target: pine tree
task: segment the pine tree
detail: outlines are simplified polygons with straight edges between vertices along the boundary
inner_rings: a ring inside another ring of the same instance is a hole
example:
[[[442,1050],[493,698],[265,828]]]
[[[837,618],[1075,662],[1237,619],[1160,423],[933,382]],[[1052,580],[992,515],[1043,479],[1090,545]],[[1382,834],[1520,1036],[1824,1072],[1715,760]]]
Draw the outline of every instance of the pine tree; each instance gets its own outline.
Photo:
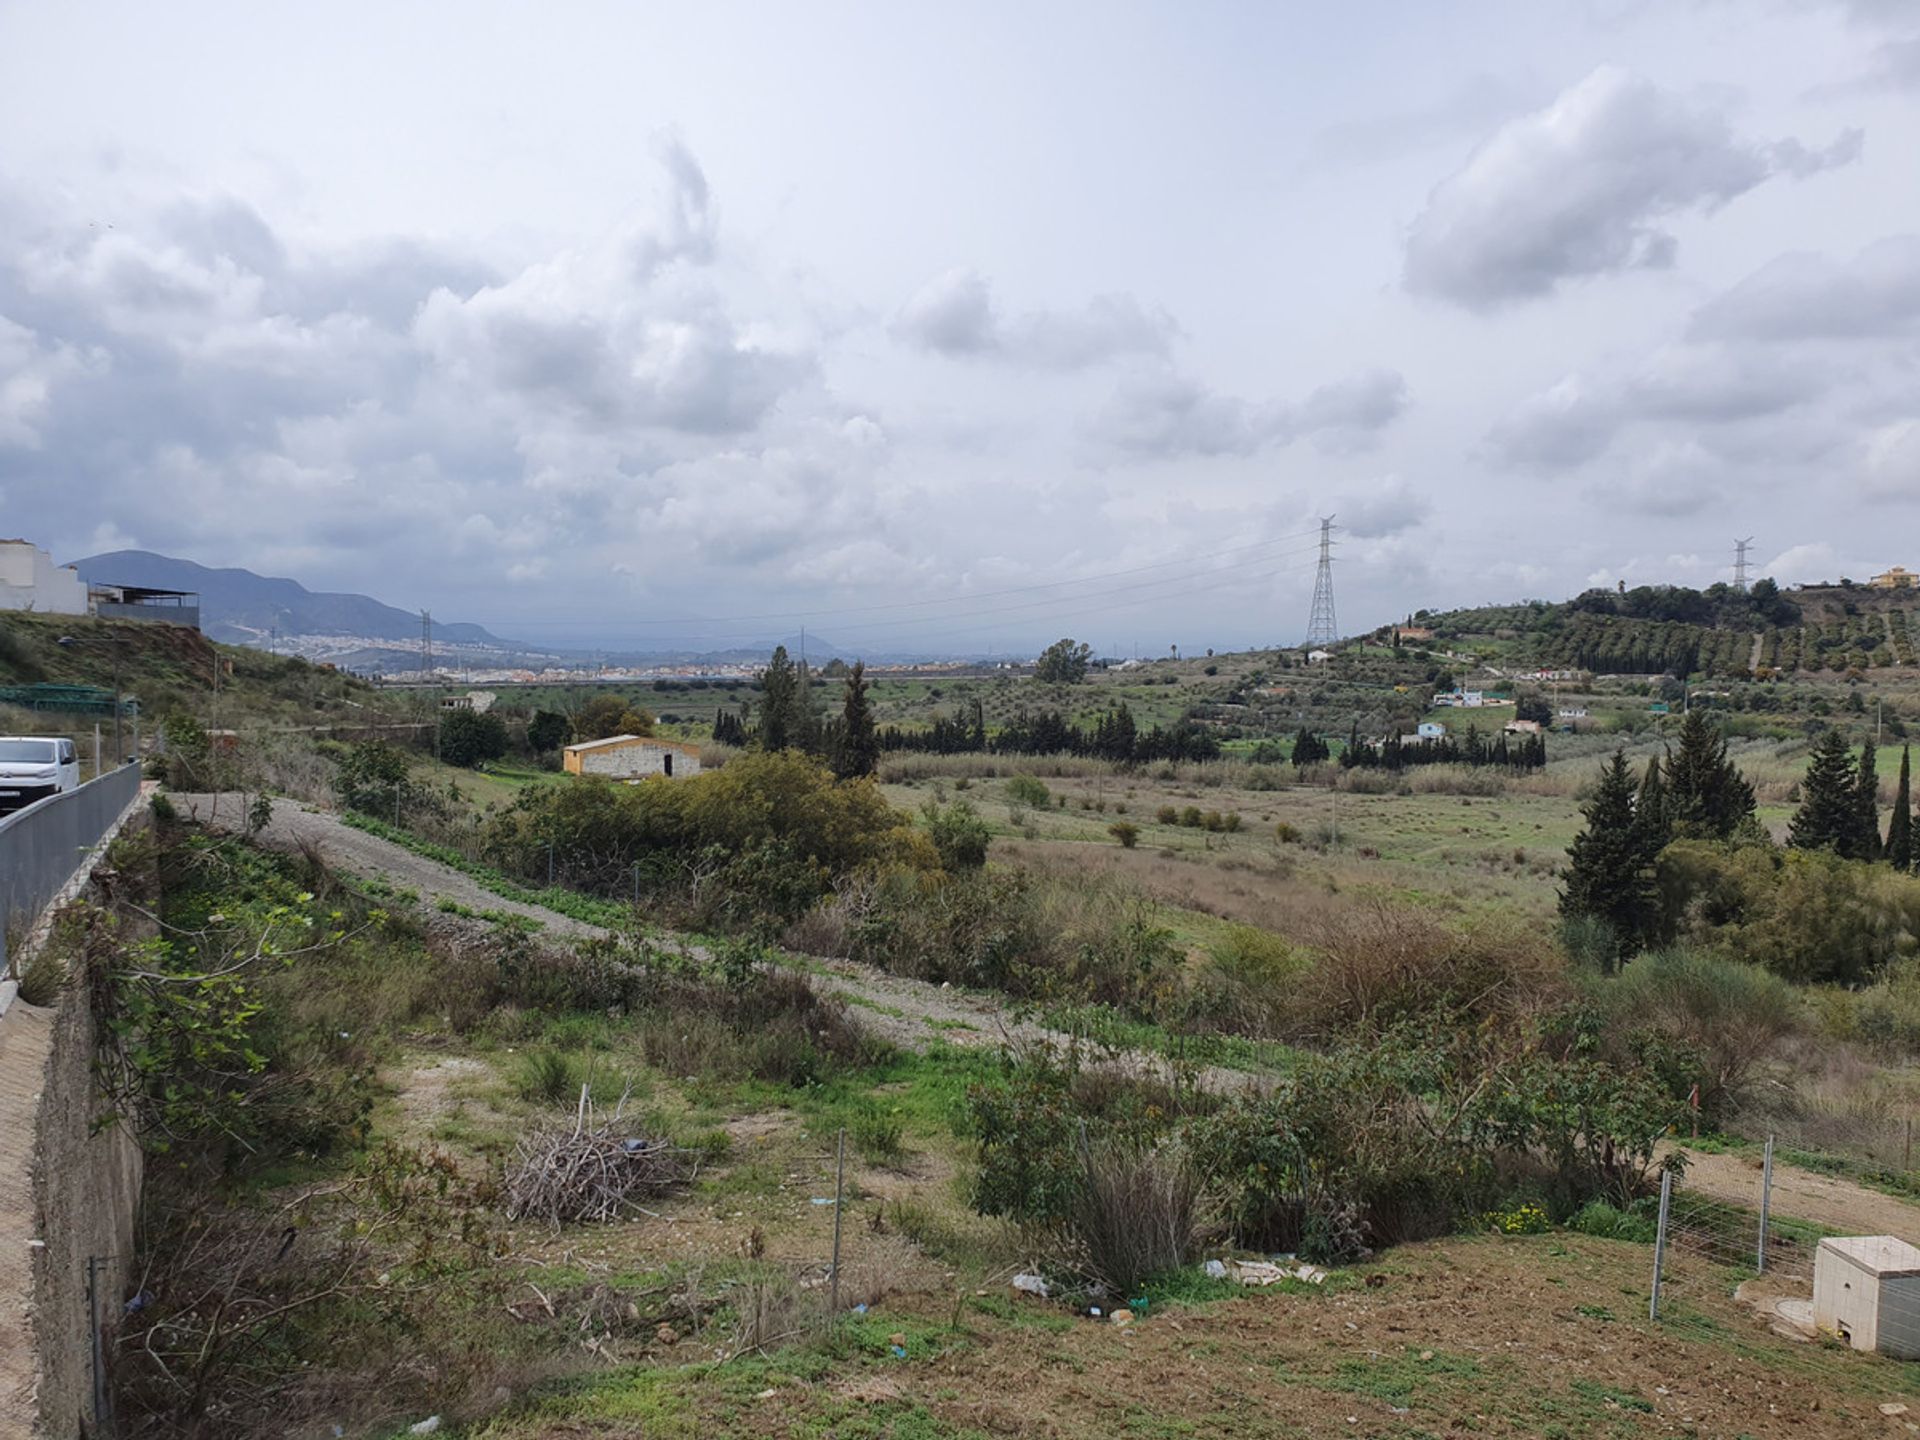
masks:
[[[1851,752],[1840,732],[1829,729],[1814,748],[1801,788],[1802,801],[1789,826],[1789,846],[1801,849],[1831,849],[1846,855],[1857,829],[1857,771]]]
[[[1667,813],[1673,834],[1680,838],[1727,839],[1755,809],[1754,791],[1727,756],[1725,738],[1700,710],[1690,710],[1683,721],[1678,752],[1669,754],[1665,774]]]
[[[1903,746],[1897,782],[1895,798],[1885,845],[1884,857],[1896,870],[1905,871],[1913,869],[1912,827],[1910,787],[1910,746]]]
[[[1864,745],[1857,765],[1854,795],[1854,822],[1849,844],[1844,853],[1858,859],[1877,860],[1882,848],[1878,817],[1877,748],[1870,739]]]
[[[879,743],[864,676],[864,661],[857,661],[846,675],[842,714],[836,737],[834,772],[842,779],[872,775],[878,767]]]
[[[825,754],[825,727],[815,700],[813,671],[803,658],[796,667],[794,697],[789,745],[793,748],[815,755]]]
[[[1625,959],[1636,952],[1652,934],[1658,914],[1648,837],[1636,822],[1635,783],[1623,751],[1618,751],[1603,770],[1598,788],[1584,810],[1586,826],[1569,848],[1566,884],[1560,898],[1560,912],[1567,917],[1586,916],[1603,920],[1611,928],[1618,958]]]
[[[757,736],[761,747],[769,752],[783,750],[796,743],[797,675],[784,646],[776,646],[769,663],[761,673],[760,723]]]

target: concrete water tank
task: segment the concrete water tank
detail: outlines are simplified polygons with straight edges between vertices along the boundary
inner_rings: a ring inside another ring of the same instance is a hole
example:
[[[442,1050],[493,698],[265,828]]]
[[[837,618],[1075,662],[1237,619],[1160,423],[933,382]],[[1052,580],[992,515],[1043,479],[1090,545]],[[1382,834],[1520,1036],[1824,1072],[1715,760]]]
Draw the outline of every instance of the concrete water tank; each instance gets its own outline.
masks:
[[[1837,1335],[1857,1349],[1905,1360],[1920,1358],[1920,1248],[1893,1236],[1822,1238],[1816,1253],[1813,1305],[1816,1328]]]

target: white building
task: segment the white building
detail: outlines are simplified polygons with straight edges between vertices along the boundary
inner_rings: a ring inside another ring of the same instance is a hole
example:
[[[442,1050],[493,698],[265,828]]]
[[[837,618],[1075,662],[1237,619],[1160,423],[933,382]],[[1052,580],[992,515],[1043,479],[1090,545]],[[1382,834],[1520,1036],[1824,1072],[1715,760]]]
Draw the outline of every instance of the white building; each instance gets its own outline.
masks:
[[[85,615],[89,613],[88,587],[72,566],[56,567],[50,554],[22,539],[0,540],[0,609],[27,610],[56,614]]]
[[[1824,1237],[1816,1250],[1813,1305],[1815,1327],[1859,1349],[1907,1360],[1920,1358],[1920,1248],[1893,1236]]]
[[[563,768],[568,773],[580,776],[594,776],[631,781],[653,776],[684,778],[701,773],[700,749],[699,745],[651,737],[619,735],[566,746],[563,752]]]

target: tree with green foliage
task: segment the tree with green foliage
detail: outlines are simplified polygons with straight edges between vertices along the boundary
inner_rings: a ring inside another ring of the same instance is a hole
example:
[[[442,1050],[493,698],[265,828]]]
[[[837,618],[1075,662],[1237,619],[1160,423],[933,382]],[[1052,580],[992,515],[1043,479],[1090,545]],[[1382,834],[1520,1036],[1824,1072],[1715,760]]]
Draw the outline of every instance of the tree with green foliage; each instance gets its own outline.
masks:
[[[537,709],[527,725],[527,746],[538,755],[562,749],[572,738],[572,724],[564,713]]]
[[[846,672],[843,706],[834,749],[833,766],[836,775],[843,780],[873,774],[877,768],[879,745],[875,723],[864,676],[864,661],[858,661]]]
[[[1801,788],[1801,804],[1789,824],[1789,846],[1805,850],[1828,849],[1844,856],[1853,854],[1858,825],[1858,781],[1856,765],[1846,741],[1838,730],[1829,729],[1814,747]]]
[[[1636,816],[1636,786],[1623,749],[1604,766],[1596,793],[1584,808],[1586,827],[1569,846],[1565,888],[1559,898],[1562,916],[1595,916],[1612,929],[1617,959],[1624,960],[1637,953],[1651,937],[1659,915],[1652,868],[1656,853]]]
[[[816,676],[803,658],[795,668],[795,700],[789,746],[810,755],[821,756],[827,752],[828,728],[819,710],[815,696]]]
[[[1293,765],[1298,768],[1329,759],[1331,755],[1330,746],[1307,726],[1303,725],[1294,741],[1291,758]]]
[[[1849,854],[1854,858],[1872,860],[1880,858],[1882,848],[1878,817],[1877,751],[1873,741],[1867,740],[1857,763],[1854,796],[1854,819]]]
[[[794,745],[798,724],[800,676],[783,645],[775,647],[768,665],[759,675],[761,693],[758,739],[761,749],[777,753]]]
[[[654,732],[655,716],[616,693],[603,693],[590,698],[574,715],[571,724],[574,737],[582,741],[600,739],[620,735],[651,736]]]
[[[1659,757],[1650,757],[1643,775],[1636,800],[1635,817],[1649,852],[1656,855],[1673,837],[1674,832],[1669,793]]]
[[[444,763],[463,768],[475,768],[488,761],[500,759],[508,752],[508,735],[504,721],[498,714],[480,712],[470,708],[458,708],[443,712],[439,723],[437,746],[439,757]]]
[[[1091,660],[1091,646],[1083,642],[1077,643],[1070,638],[1062,638],[1043,651],[1036,663],[1034,674],[1036,680],[1049,684],[1078,684],[1084,680]]]
[[[1755,814],[1755,795],[1752,787],[1728,757],[1725,737],[1701,710],[1690,710],[1683,721],[1678,752],[1669,752],[1664,769],[1667,814],[1674,838],[1730,838],[1743,819]]]
[[[1884,849],[1884,859],[1897,870],[1905,872],[1913,868],[1912,826],[1910,784],[1910,746],[1903,746],[1896,788],[1896,793]]]

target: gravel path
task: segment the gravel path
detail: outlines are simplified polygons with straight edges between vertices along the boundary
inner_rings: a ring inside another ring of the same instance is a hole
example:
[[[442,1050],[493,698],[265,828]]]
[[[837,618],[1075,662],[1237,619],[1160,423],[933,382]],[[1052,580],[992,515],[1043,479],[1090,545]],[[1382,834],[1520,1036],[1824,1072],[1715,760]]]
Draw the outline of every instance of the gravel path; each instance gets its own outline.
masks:
[[[958,1046],[1067,1041],[1066,1034],[1013,1018],[998,998],[895,976],[847,960],[810,960],[815,986],[856,1006],[865,1027],[897,1045],[923,1051],[936,1039]],[[336,814],[282,799],[274,801],[271,820],[255,837],[261,844],[288,852],[309,845],[334,868],[416,892],[429,910],[443,898],[476,911],[508,912],[540,921],[548,934],[587,936],[606,934],[604,928],[496,894],[465,873],[342,822]],[[173,794],[170,798],[183,815],[213,829],[241,829],[245,804],[234,794]],[[1255,1078],[1244,1072],[1218,1068],[1202,1072],[1201,1084],[1224,1091],[1244,1088]],[[1158,1057],[1134,1053],[1127,1063],[1147,1071],[1164,1065]]]
[[[1920,1242],[1920,1205],[1846,1180],[1797,1168],[1775,1159],[1770,1213],[1829,1226],[1851,1234],[1874,1235],[1888,1234]],[[1676,1198],[1690,1191],[1757,1210],[1761,1187],[1761,1162],[1758,1156],[1688,1150],[1685,1177],[1675,1187]]]

